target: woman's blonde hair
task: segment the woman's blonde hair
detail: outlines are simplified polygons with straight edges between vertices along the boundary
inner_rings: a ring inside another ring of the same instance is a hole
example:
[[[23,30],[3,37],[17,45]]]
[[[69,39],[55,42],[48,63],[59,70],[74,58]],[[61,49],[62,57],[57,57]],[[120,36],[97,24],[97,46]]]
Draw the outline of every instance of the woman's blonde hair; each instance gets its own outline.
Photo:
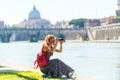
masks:
[[[49,45],[50,43],[50,39],[53,38],[54,38],[55,42],[56,41],[56,37],[53,35],[50,34],[45,37],[45,41],[46,45]]]

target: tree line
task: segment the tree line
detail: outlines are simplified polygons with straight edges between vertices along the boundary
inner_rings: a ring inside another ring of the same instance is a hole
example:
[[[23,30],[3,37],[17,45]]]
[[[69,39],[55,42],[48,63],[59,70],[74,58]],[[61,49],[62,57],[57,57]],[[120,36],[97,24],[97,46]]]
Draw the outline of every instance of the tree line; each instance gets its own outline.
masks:
[[[78,19],[72,19],[69,23],[70,25],[74,24],[73,25],[80,27],[78,28],[83,28],[84,26],[84,22],[88,19],[82,18]]]

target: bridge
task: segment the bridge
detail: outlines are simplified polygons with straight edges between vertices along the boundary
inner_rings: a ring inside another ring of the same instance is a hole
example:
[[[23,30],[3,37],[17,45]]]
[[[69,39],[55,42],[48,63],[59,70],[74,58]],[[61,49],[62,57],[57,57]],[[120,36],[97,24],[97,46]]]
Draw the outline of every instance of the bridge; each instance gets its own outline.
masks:
[[[49,29],[34,28],[0,28],[0,41],[3,42],[18,41],[24,41],[37,42],[39,40],[44,40],[45,36],[48,34],[52,34],[58,37],[62,37],[66,39],[67,40],[85,40],[87,38],[87,34],[86,29],[81,29],[77,30],[71,29],[61,29],[63,28],[59,29],[53,29],[55,28],[51,29],[53,28]]]
[[[44,40],[45,36],[48,34],[52,34],[58,37],[62,37],[66,39],[67,40],[77,40],[82,41],[87,40],[91,41],[100,40],[120,40],[120,23],[116,23],[118,24],[113,24],[101,26],[92,27],[84,29],[80,29],[76,30],[72,29],[62,29],[62,28],[60,29],[56,28],[58,29],[53,28],[49,29],[33,28],[0,28],[0,41],[3,42],[18,41],[24,41],[37,42],[39,40]]]
[[[120,40],[120,23],[116,23],[118,24],[112,24],[103,26],[99,26],[95,27],[86,28],[87,30],[88,37],[90,41],[99,40]]]

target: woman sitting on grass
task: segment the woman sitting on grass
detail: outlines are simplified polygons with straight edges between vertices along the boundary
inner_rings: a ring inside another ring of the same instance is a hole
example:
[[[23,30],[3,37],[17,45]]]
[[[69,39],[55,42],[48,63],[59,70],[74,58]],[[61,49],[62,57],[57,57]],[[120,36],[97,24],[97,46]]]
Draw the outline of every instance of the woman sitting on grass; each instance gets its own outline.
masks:
[[[61,53],[62,51],[62,46],[64,41],[63,40],[59,40],[53,35],[47,35],[45,38],[45,40],[42,46],[42,51],[44,52],[48,52],[47,66],[46,64],[46,66],[40,67],[41,72],[45,74],[46,75],[51,74],[51,77],[62,77],[64,75],[70,78],[71,78],[74,72],[74,70],[60,60],[58,59],[54,59],[50,60],[50,56],[52,56],[54,52],[58,52]],[[56,49],[56,47],[59,42],[60,46],[59,49]]]

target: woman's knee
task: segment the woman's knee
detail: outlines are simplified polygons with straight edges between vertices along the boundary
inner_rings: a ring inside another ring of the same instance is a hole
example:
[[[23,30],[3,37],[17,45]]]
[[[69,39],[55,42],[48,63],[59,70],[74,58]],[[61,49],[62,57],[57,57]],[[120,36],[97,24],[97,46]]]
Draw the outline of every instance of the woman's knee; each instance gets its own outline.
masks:
[[[60,60],[56,58],[57,59],[53,59],[49,61],[55,62],[59,62]]]
[[[59,61],[61,60],[56,58],[52,60]]]

